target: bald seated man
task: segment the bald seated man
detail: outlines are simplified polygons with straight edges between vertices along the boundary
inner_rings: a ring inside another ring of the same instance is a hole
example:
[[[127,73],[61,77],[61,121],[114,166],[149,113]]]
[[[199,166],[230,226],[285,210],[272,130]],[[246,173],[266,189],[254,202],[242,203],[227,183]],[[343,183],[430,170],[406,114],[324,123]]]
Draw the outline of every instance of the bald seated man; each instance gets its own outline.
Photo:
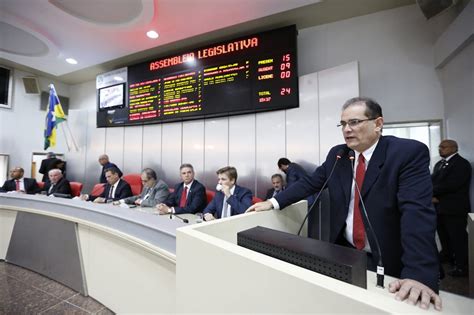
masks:
[[[29,178],[24,178],[24,169],[20,167],[14,167],[10,172],[11,179],[6,181],[0,189],[0,192],[11,192],[15,191],[20,193],[33,194],[37,193],[40,190],[35,179]]]
[[[114,168],[118,170],[119,177],[121,177],[123,174],[121,170],[116,166],[116,164],[110,162],[109,157],[107,154],[104,154],[100,155],[98,160],[101,165],[102,165],[102,169],[99,182],[102,183],[107,183],[107,179],[106,178],[105,173],[107,169]]]
[[[45,191],[48,196],[55,194],[71,195],[71,189],[69,181],[65,178],[64,178],[61,170],[59,169],[53,169],[48,172],[49,180],[45,185],[43,191]]]

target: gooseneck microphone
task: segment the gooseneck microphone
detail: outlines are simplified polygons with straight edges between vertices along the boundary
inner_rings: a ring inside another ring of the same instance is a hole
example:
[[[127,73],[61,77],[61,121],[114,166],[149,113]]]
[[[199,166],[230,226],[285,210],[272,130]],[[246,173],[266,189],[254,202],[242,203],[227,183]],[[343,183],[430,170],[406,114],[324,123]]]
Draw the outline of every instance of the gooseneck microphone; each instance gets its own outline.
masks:
[[[172,219],[173,215],[174,216],[179,219],[184,223],[189,223],[189,220],[185,218],[183,218],[178,215],[174,213],[170,212],[169,215],[170,213],[170,217],[168,218]]]
[[[351,161],[352,175],[352,179],[355,185],[356,190],[359,197],[360,202],[362,206],[362,214],[363,214],[369,228],[364,230],[369,231],[375,243],[378,256],[377,269],[376,271],[377,275],[377,286],[383,288],[384,288],[384,270],[381,250],[379,244],[378,239],[373,229],[366,210],[365,204],[362,197],[360,189],[354,176],[354,171],[355,153],[353,150],[349,150],[348,156]]]
[[[315,199],[311,205],[299,229],[297,235],[299,236],[304,225],[309,215],[313,209],[315,205],[319,199],[322,192],[325,188],[333,174],[335,168],[337,163],[342,157],[344,155],[345,151],[344,149],[339,149],[336,154],[336,159],[333,165],[330,173],[320,190]]]

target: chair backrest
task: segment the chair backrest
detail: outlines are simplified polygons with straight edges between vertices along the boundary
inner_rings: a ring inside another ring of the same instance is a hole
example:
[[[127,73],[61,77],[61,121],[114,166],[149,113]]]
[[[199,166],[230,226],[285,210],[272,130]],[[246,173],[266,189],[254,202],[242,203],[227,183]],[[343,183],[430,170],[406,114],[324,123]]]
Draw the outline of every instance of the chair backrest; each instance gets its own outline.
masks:
[[[207,204],[209,204],[211,202],[215,195],[215,192],[211,190],[207,190],[206,188],[206,192]]]
[[[38,181],[37,183],[39,188],[42,190],[44,189],[45,183],[46,182]]]
[[[101,183],[97,183],[99,184],[95,184],[90,194],[92,196],[97,196],[101,195],[105,188],[105,185],[107,184]]]
[[[257,202],[262,202],[263,200],[255,196],[253,196],[252,199],[252,204],[259,203]]]
[[[131,186],[132,193],[135,197],[135,195],[139,195],[141,192],[143,187],[141,179],[141,174],[132,173],[132,174],[123,175],[122,178],[124,180]]]
[[[83,184],[79,182],[70,182],[71,191],[72,197],[76,197],[80,196],[81,190],[82,192]]]

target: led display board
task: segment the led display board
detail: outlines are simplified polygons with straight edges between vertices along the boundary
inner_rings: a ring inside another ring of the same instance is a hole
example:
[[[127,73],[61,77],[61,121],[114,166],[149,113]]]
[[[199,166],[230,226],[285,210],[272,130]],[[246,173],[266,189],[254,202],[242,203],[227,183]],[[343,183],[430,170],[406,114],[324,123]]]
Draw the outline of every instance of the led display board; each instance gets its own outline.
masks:
[[[296,50],[297,31],[295,25],[283,28],[251,35],[180,52],[166,57],[161,57],[128,67],[126,99],[126,106],[113,105],[109,109],[107,104],[101,103],[100,93],[98,99],[97,123],[98,127],[133,125],[205,118],[292,108],[298,107],[298,84]],[[120,99],[119,95],[113,94],[114,101]]]

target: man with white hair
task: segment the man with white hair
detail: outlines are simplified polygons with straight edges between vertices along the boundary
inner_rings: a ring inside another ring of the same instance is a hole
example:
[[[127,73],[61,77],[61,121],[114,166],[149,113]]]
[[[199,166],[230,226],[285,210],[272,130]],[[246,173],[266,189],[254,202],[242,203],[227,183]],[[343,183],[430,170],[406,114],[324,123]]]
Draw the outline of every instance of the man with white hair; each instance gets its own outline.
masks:
[[[65,178],[64,178],[62,173],[60,169],[53,169],[48,172],[49,180],[50,181],[45,184],[43,191],[45,191],[48,196],[56,193],[58,194],[71,195],[71,189],[69,181]]]

